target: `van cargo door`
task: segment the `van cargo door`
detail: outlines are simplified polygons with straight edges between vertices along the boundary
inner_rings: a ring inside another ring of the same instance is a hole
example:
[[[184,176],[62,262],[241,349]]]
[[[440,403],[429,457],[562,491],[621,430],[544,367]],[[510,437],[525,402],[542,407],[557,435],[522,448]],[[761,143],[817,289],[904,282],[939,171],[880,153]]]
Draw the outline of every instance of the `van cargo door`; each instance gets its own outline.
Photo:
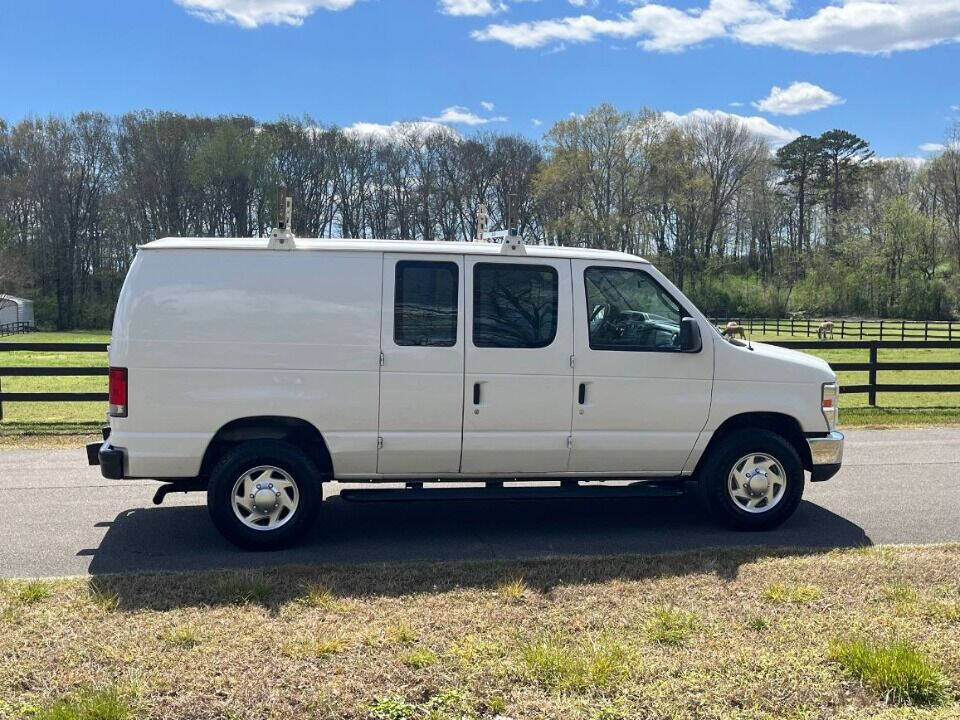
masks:
[[[570,292],[570,261],[550,258],[507,256],[466,257],[464,268],[467,312],[462,472],[466,474],[536,474],[562,472],[567,469],[572,408],[572,326]]]
[[[460,465],[463,409],[464,338],[462,257],[404,253],[384,255],[381,333],[382,362],[380,380],[378,474],[387,475],[458,473]]]

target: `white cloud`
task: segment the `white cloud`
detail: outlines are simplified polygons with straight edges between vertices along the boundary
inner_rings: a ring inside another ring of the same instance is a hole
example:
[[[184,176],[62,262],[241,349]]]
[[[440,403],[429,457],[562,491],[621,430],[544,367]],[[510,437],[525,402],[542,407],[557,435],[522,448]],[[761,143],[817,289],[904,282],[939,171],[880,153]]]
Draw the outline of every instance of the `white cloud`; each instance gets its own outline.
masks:
[[[470,126],[475,126],[498,122],[504,122],[508,119],[504,116],[482,117],[461,106],[451,106],[444,109],[439,116],[433,117],[423,117],[424,121],[446,124],[462,124]]]
[[[456,131],[440,123],[425,121],[406,122],[396,121],[388,124],[384,124],[365,122],[358,122],[344,128],[344,133],[350,136],[382,142],[395,142],[406,137],[436,133],[444,133],[457,135]]]
[[[517,48],[534,48],[553,43],[574,42],[589,42],[601,37],[620,39],[642,38],[640,46],[650,50],[675,51],[724,34],[728,25],[740,18],[762,19],[770,15],[765,5],[751,0],[712,0],[709,6],[696,12],[689,12],[658,4],[646,4],[616,18],[601,19],[588,14],[563,18],[511,24],[493,24],[471,34],[475,39],[483,41],[499,41]]]
[[[744,103],[739,101],[734,101],[729,103],[729,106],[734,107],[740,107],[744,106]]]
[[[502,42],[517,48],[533,48],[555,43],[588,42],[603,38],[636,39],[642,49],[658,51],[678,51],[711,39],[724,38],[755,45],[772,45],[809,52],[845,52],[879,54],[923,48],[942,43],[960,42],[960,3],[955,0],[837,0],[833,3],[822,0],[823,6],[805,17],[786,17],[792,0],[707,0],[708,5],[681,10],[672,6],[644,0],[628,0],[639,5],[628,13],[610,18],[601,18],[588,14],[532,22],[492,24],[471,34],[477,40]]]
[[[905,163],[917,169],[918,169],[928,162],[928,158],[917,156],[900,155],[896,156],[874,156],[867,162],[876,163]]]
[[[191,14],[209,22],[232,22],[244,28],[252,29],[267,24],[284,24],[298,26],[302,24],[304,19],[319,9],[330,10],[341,10],[351,7],[358,0],[174,0]]]
[[[539,119],[535,118],[534,118],[532,119],[531,120],[531,124],[535,127],[539,127],[543,125],[543,121]]]
[[[480,101],[480,105],[484,110],[488,112],[492,112],[495,108],[495,104],[490,101]]]
[[[960,42],[960,4],[955,0],[841,0],[837,3],[826,5],[809,17],[799,18],[772,17],[764,21],[743,26],[737,29],[736,37],[743,42],[760,45],[772,45],[810,52],[848,52],[868,54],[884,54],[897,51],[916,50],[939,44]]]
[[[455,16],[482,16],[494,14],[506,10],[506,4],[497,0],[440,0],[440,9],[442,13]]]
[[[762,111],[774,114],[791,115],[797,115],[844,103],[844,99],[817,85],[807,82],[794,82],[785,89],[777,86],[773,86],[768,96],[751,104]]]
[[[959,139],[941,143],[929,142],[919,145],[919,150],[926,153],[939,153],[949,150],[955,152],[960,151],[960,139]]]
[[[397,121],[387,124],[364,122],[357,122],[345,128],[344,132],[351,136],[383,142],[395,142],[405,138],[423,136],[439,132],[459,137],[459,133],[450,125],[478,126],[491,123],[508,121],[505,116],[482,117],[461,106],[452,106],[444,109],[437,117],[425,117],[418,121]],[[489,105],[493,107],[493,103],[483,102],[483,106]]]
[[[599,0],[568,0],[568,3],[572,6],[581,8],[586,7],[595,7],[599,5]]]
[[[772,124],[765,118],[758,116],[746,116],[730,113],[720,110],[710,110],[698,108],[682,115],[669,111],[662,112],[663,117],[670,122],[683,122],[693,120],[719,118],[732,118],[744,124],[751,132],[762,137],[775,145],[782,145],[800,136],[800,131]]]

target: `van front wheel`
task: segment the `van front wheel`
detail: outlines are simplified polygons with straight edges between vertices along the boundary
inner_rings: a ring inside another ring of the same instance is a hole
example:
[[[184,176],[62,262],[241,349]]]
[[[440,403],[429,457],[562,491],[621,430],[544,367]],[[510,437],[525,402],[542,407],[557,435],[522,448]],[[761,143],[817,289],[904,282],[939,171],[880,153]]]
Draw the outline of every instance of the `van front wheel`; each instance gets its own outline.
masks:
[[[804,473],[802,463],[795,449],[786,439],[769,431],[757,429],[747,429],[735,432],[720,441],[705,461],[698,484],[701,497],[711,515],[724,524],[738,529],[759,530],[774,528],[790,517],[799,505],[804,487]]]
[[[207,493],[208,510],[215,526],[231,542],[245,549],[258,550],[271,550],[289,546],[308,529],[322,498],[322,486],[318,469],[306,454],[288,442],[265,440],[245,443],[232,449],[217,463],[211,475]]]

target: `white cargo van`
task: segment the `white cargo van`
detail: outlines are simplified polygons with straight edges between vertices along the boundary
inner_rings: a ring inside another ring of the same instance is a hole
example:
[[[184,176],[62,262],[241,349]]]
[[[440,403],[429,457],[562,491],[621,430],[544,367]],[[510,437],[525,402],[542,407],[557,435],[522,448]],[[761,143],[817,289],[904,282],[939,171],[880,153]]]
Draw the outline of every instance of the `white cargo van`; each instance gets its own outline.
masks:
[[[484,481],[492,496],[503,492],[503,481],[554,480],[566,494],[672,492],[694,478],[708,507],[722,521],[736,528],[771,528],[791,516],[800,501],[807,470],[813,481],[830,479],[840,467],[844,437],[836,431],[838,389],[835,375],[822,359],[772,346],[725,339],[677,288],[647,261],[629,254],[565,247],[525,246],[514,238],[495,243],[296,239],[278,243],[275,239],[163,239],[143,245],[132,264],[118,303],[109,355],[110,418],[104,442],[88,446],[88,457],[106,477],[167,479],[154,501],[170,490],[205,490],[212,521],[228,539],[246,548],[276,548],[302,535],[320,507],[323,482],[404,482],[410,497],[427,495],[432,481]]]

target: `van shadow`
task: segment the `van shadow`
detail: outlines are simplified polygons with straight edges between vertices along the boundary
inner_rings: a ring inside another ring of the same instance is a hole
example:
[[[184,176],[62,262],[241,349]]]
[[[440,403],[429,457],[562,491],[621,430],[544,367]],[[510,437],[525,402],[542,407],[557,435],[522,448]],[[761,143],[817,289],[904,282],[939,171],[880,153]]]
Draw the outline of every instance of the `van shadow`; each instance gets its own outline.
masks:
[[[89,570],[98,591],[117,595],[122,608],[158,608],[252,600],[274,605],[299,597],[314,583],[339,596],[396,595],[461,587],[491,587],[521,575],[530,586],[547,589],[559,583],[588,582],[707,572],[734,579],[740,565],[763,556],[818,552],[872,544],[860,527],[814,503],[804,501],[790,520],[777,530],[755,533],[733,532],[711,524],[690,496],[672,498],[511,501],[347,502],[336,496],[327,500],[313,529],[295,549],[253,554],[234,548],[215,531],[203,505],[177,505],[124,511],[111,522],[99,547],[79,553],[92,556]],[[167,574],[187,570],[242,570],[253,588],[248,598],[226,574],[211,582],[197,582],[195,577]]]

